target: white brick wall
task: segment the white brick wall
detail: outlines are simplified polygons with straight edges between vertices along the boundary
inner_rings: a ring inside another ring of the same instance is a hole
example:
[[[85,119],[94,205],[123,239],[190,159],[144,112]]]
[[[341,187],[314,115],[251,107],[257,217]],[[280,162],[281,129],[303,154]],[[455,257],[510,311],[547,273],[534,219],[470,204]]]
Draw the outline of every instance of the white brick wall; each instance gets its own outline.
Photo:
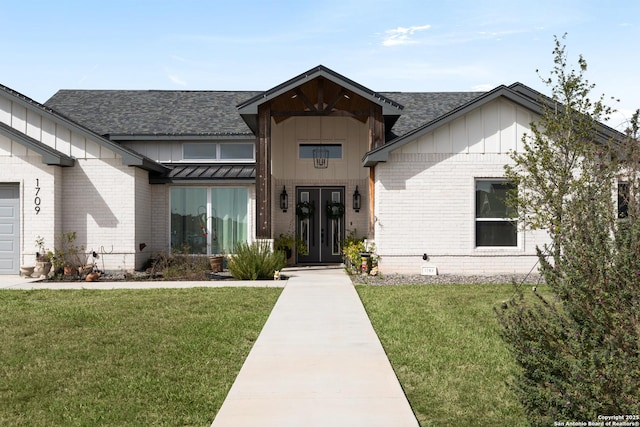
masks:
[[[169,191],[170,187],[166,185],[151,185],[151,227],[153,232],[150,238],[150,247],[144,249],[151,254],[164,253],[168,253],[170,250],[169,236],[170,230],[169,217]]]
[[[62,232],[77,232],[77,245],[84,245],[88,252],[95,251],[103,255],[97,264],[107,270],[131,270],[135,268],[136,244],[136,215],[135,182],[136,168],[123,166],[119,159],[77,159],[75,167],[63,169],[62,208]]]
[[[547,242],[545,232],[519,232],[517,248],[475,248],[475,181],[480,178],[503,178],[505,164],[510,163],[509,150],[517,149],[520,140],[534,118],[528,111],[503,100],[498,100],[408,143],[391,153],[388,161],[375,167],[375,241],[382,272],[419,274],[424,265],[436,266],[440,274],[454,273],[460,274],[527,273],[537,265],[535,247]],[[423,254],[427,254],[430,261],[423,261]]]
[[[544,242],[545,232],[520,233],[518,248],[484,249],[475,247],[475,179],[480,178],[498,178],[503,176],[503,165],[509,160],[507,155],[460,154],[456,155],[424,154],[392,154],[388,162],[378,164],[376,168],[376,206],[375,241],[378,253],[381,257],[380,266],[382,272],[420,273],[422,265],[435,265],[441,273],[470,274],[528,272],[536,263],[535,246]],[[422,258],[426,252],[431,262],[425,263]]]
[[[120,165],[120,160],[112,160],[110,165],[100,160],[78,161],[74,168],[64,168],[43,165],[39,155],[24,157],[0,156],[0,182],[19,183],[21,204],[20,221],[20,249],[22,265],[34,265],[36,250],[35,239],[43,236],[46,248],[53,249],[61,233],[73,231],[77,233],[76,244],[85,246],[88,251],[113,253],[106,255],[99,262],[99,267],[114,270],[124,268],[133,269],[136,264],[135,212],[134,181],[132,174],[137,169]],[[37,196],[40,210],[35,212]],[[41,189],[36,196],[36,185]]]
[[[149,183],[148,172],[138,168],[134,168],[135,176],[135,235],[134,250],[136,250],[135,263],[135,268],[139,270],[152,255],[151,247],[152,243],[153,230],[152,197],[152,187]],[[142,249],[140,249],[142,243],[146,246]]]

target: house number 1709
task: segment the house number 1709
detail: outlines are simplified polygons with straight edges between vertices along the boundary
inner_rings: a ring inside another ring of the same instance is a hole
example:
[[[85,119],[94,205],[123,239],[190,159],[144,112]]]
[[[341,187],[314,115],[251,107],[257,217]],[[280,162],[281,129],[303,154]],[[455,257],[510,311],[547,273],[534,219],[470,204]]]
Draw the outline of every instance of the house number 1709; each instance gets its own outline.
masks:
[[[36,179],[35,193],[34,202],[36,215],[40,214],[41,206],[41,198],[39,197],[39,193],[41,189],[40,185],[39,184],[39,179]]]

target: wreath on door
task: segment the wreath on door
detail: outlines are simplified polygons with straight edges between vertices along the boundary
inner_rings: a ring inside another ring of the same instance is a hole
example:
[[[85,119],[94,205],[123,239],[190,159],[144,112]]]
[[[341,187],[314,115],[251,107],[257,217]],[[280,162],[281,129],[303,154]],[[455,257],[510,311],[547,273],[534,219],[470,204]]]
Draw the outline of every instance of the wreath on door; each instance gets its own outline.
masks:
[[[338,219],[343,217],[344,216],[345,208],[343,203],[339,202],[328,202],[326,208],[326,214],[328,218],[333,219]]]
[[[315,207],[313,203],[308,201],[306,202],[298,202],[296,206],[296,213],[299,219],[302,220],[312,217],[314,213]]]

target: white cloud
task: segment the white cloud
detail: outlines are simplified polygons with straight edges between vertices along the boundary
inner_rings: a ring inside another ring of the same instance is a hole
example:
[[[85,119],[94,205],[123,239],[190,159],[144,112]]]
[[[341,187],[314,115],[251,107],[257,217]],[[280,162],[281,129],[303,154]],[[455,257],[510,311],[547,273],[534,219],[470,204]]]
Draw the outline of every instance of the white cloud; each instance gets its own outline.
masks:
[[[382,43],[384,47],[385,46],[394,46],[401,45],[414,44],[418,42],[411,38],[416,32],[423,31],[430,29],[432,25],[421,25],[423,26],[400,27],[393,29],[385,31],[385,37]]]
[[[169,73],[168,77],[173,83],[178,85],[181,86],[187,86],[187,83],[183,80],[181,79],[177,76],[170,74]]]
[[[486,84],[477,84],[479,85],[475,85],[472,87],[472,91],[477,92],[486,92],[496,88],[496,85]]]

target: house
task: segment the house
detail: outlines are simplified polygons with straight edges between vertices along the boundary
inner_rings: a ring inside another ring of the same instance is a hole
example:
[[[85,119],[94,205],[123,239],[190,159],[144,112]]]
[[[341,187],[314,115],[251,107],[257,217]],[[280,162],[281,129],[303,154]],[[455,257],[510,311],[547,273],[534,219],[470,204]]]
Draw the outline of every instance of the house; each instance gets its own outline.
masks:
[[[298,264],[324,264],[341,262],[341,243],[349,232],[374,241],[383,273],[421,273],[426,266],[443,273],[480,274],[529,272],[536,264],[535,246],[546,241],[546,232],[519,232],[500,196],[511,186],[503,179],[503,167],[541,110],[538,93],[521,84],[501,86],[489,92],[377,93],[321,65],[266,91],[194,91],[60,90],[43,105],[0,85],[0,229],[0,274],[16,274],[20,265],[32,263],[38,236],[52,248],[60,232],[76,231],[78,243],[101,255],[101,266],[108,270],[141,268],[152,254],[188,247],[191,253],[206,255],[232,252],[236,243],[295,233],[307,244],[310,252],[295,259]]]

